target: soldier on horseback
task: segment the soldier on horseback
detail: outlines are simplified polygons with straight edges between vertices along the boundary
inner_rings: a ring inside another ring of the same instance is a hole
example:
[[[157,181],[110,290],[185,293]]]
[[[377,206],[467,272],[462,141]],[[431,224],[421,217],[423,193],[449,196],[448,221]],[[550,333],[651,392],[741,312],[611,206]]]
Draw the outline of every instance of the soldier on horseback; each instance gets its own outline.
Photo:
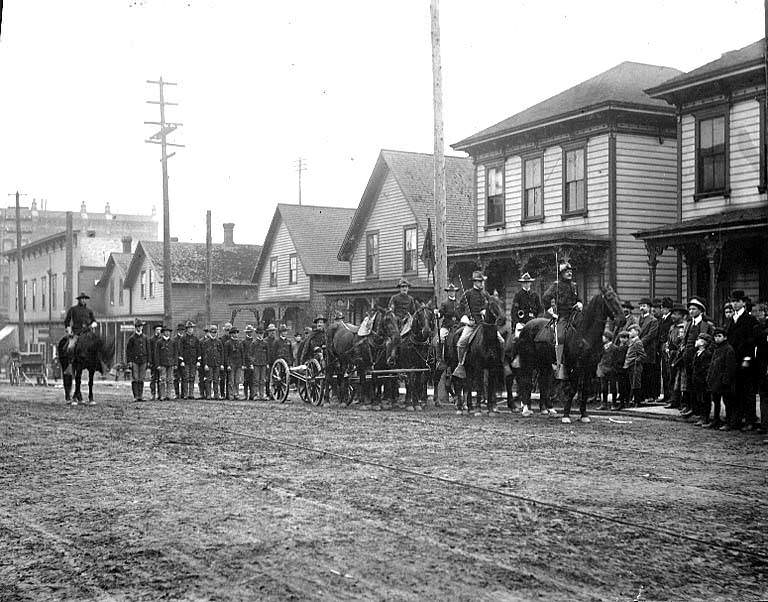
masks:
[[[531,290],[531,285],[535,280],[527,271],[518,280],[522,286],[521,290],[514,295],[512,305],[512,319],[524,324],[538,316],[542,312],[541,302],[536,292]]]
[[[404,278],[400,278],[397,284],[398,293],[390,297],[388,304],[389,309],[395,314],[398,320],[398,326],[402,329],[407,320],[409,320],[418,307],[416,300],[409,294],[410,283]]]
[[[559,264],[558,268],[559,276],[558,280],[549,287],[542,297],[542,302],[547,309],[545,313],[552,317],[555,322],[555,342],[556,362],[559,368],[563,361],[563,348],[567,326],[570,322],[573,309],[582,310],[583,304],[579,297],[576,285],[573,281],[573,270],[570,262],[564,261]]]
[[[478,325],[483,319],[491,296],[483,289],[486,278],[479,270],[472,273],[473,288],[464,293],[459,304],[459,314],[462,315],[461,322],[465,324],[463,331],[457,343],[458,364],[452,375],[458,378],[466,379],[466,372],[464,366],[464,362],[466,355],[467,346],[471,337]]]
[[[64,323],[66,331],[70,338],[70,346],[74,345],[78,336],[84,331],[90,328],[92,324],[96,321],[93,311],[87,307],[86,302],[90,297],[82,291],[77,297],[77,304],[69,308],[65,316]]]

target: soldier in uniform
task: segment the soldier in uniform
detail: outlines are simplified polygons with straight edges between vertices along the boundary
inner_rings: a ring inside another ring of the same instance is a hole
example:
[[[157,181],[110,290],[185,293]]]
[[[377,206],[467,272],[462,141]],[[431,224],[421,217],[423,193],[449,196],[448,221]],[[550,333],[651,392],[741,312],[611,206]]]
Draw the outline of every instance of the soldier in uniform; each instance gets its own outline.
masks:
[[[243,362],[242,343],[237,336],[240,330],[235,327],[231,327],[229,331],[229,337],[224,345],[224,363],[228,382],[227,395],[226,400],[230,399],[239,400],[239,384],[242,377]]]
[[[87,307],[86,302],[90,297],[82,292],[77,297],[77,304],[69,308],[65,316],[64,325],[67,333],[71,339],[70,346],[73,346],[79,334],[90,327],[93,322],[95,322],[95,317],[93,311]]]
[[[133,401],[138,402],[143,401],[143,393],[145,373],[151,356],[149,339],[143,333],[144,322],[136,318],[134,325],[135,331],[128,340],[126,346],[126,360],[130,366],[132,381]]]
[[[457,343],[458,364],[452,375],[459,378],[466,378],[464,363],[469,338],[476,329],[478,324],[482,321],[491,296],[483,289],[486,278],[479,270],[472,273],[473,287],[464,293],[459,304],[459,313],[462,317],[461,322],[466,324]]]
[[[219,385],[220,397],[223,399],[228,399],[228,390],[229,382],[226,370],[222,370],[220,376],[220,387]],[[224,349],[230,337],[230,330],[233,325],[229,322],[225,322],[222,327],[223,334],[221,335],[220,340]]]
[[[171,337],[172,328],[169,326],[161,326],[162,335],[155,344],[154,355],[155,361],[160,377],[157,390],[158,400],[170,400],[171,386],[178,360],[178,355],[175,342]]]
[[[438,310],[436,310],[436,314],[442,321],[440,328],[440,341],[443,345],[452,328],[457,324],[460,318],[459,311],[459,303],[455,296],[458,289],[452,282],[444,289],[448,295],[447,300],[443,302]]]
[[[573,281],[573,270],[570,262],[564,261],[558,265],[559,279],[546,290],[542,297],[542,301],[545,308],[545,312],[555,320],[555,326],[557,337],[557,345],[555,349],[557,365],[563,364],[563,347],[566,327],[571,318],[573,309],[582,310],[583,304],[579,297],[576,285]]]
[[[175,396],[176,399],[182,399],[182,384],[184,380],[184,372],[180,360],[177,360],[176,367],[174,371],[173,380]],[[180,356],[180,345],[185,333],[185,323],[178,323],[175,336],[173,337],[177,356]]]
[[[303,361],[314,355],[314,350],[319,347],[320,349],[326,345],[326,319],[324,315],[320,314],[314,320],[314,327],[307,336],[304,344],[299,352],[302,357],[296,358],[300,361]]]
[[[205,372],[203,362],[200,361],[197,369],[198,389],[198,399],[207,399],[205,383]],[[201,358],[202,356],[202,346],[209,332],[209,326],[203,327],[203,335],[198,339]]]
[[[278,359],[284,359],[290,367],[293,363],[293,356],[291,342],[287,337],[288,329],[286,325],[282,324],[279,329],[279,336],[275,342],[273,348],[273,362]]]
[[[267,364],[269,352],[267,341],[263,337],[264,331],[262,327],[257,328],[253,346],[253,358],[255,391],[251,398],[253,400],[257,399],[261,401],[265,399],[265,390],[267,371]]]
[[[159,398],[159,365],[155,353],[156,346],[162,334],[162,325],[157,324],[154,328],[154,332],[153,336],[150,340],[150,360],[149,365],[151,372],[150,389],[152,400]]]
[[[251,324],[247,324],[244,331],[245,335],[241,345],[243,358],[243,399],[248,400],[253,399],[255,394],[254,379],[255,343],[253,336],[255,330]]]
[[[220,400],[222,398],[220,394],[220,382],[221,374],[224,370],[224,362],[222,341],[218,337],[218,329],[216,325],[210,325],[207,330],[207,334],[203,339],[201,347],[201,352],[205,398],[208,399]]]
[[[536,280],[527,272],[522,275],[518,281],[522,286],[521,290],[514,295],[512,305],[512,319],[524,324],[538,316],[542,310],[541,302],[536,292],[531,290],[532,283]]]
[[[405,323],[413,314],[417,309],[417,302],[409,293],[410,283],[405,278],[401,278],[397,283],[398,293],[390,297],[388,304],[389,309],[393,311],[398,320],[398,325],[402,328]]]
[[[182,391],[181,399],[194,399],[194,388],[196,371],[200,364],[200,342],[194,333],[195,325],[192,321],[185,322],[185,334],[180,338],[179,353],[180,364],[183,372]]]

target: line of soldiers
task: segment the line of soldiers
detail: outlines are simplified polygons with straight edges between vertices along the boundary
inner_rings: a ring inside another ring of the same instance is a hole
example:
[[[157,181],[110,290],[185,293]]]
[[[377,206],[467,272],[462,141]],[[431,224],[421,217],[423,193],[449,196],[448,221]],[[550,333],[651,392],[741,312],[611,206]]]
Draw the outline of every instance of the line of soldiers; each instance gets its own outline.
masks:
[[[239,338],[239,329],[228,322],[223,325],[223,334],[219,338],[217,325],[207,325],[201,338],[195,334],[196,324],[191,321],[178,324],[175,336],[170,326],[156,326],[153,336],[149,338],[143,332],[145,323],[137,318],[134,323],[134,332],[126,343],[126,361],[130,365],[134,401],[144,401],[143,395],[145,379],[148,372],[152,400],[195,399],[195,380],[198,385],[198,399],[265,400],[269,367],[279,357],[291,365],[293,361],[292,343],[287,337],[287,327],[283,325],[278,329],[271,323],[266,330],[248,324],[244,330],[244,339]],[[242,397],[239,391],[242,384]]]

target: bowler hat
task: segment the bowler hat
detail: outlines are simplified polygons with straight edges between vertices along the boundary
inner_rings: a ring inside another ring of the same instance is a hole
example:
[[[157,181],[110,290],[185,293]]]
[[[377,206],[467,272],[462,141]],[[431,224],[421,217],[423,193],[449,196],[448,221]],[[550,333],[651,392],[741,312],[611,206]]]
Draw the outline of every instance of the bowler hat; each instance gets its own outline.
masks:
[[[483,275],[484,274],[480,271],[474,271],[472,274],[472,281],[483,281],[487,280],[487,277]]]
[[[167,325],[163,325],[161,328],[162,332],[170,332],[173,330],[172,327],[171,327]]]
[[[630,310],[630,311],[634,309],[634,307],[631,301],[627,300],[622,303],[621,306],[623,308]]]
[[[642,305],[644,304],[650,306],[652,305],[652,303],[651,299],[647,297],[644,297],[639,300],[639,304]]]
[[[134,325],[135,327],[144,326],[145,324],[140,318],[136,318],[134,322]]]
[[[730,300],[733,301],[746,301],[746,296],[744,290],[740,290],[736,289],[738,290],[733,290],[730,296]]]
[[[455,292],[459,290],[453,283],[450,283],[444,290],[447,292]]]
[[[177,325],[177,329],[179,330],[183,330],[185,328],[185,324],[183,323],[178,323]]]
[[[699,297],[693,296],[688,301],[688,307],[694,306],[701,310],[702,312],[706,312],[706,305]]]
[[[518,280],[518,282],[532,282],[536,280],[530,276],[529,272],[525,272]]]
[[[651,303],[652,307],[657,308],[661,308],[662,306],[662,300],[658,298],[653,298]]]
[[[674,311],[679,312],[687,314],[688,310],[686,306],[681,303],[674,303],[672,307],[673,312]]]
[[[407,286],[409,287],[411,286],[410,282],[406,279],[401,277],[397,283],[396,288],[399,288],[403,286]]]
[[[89,296],[83,292],[81,292],[76,298],[77,300],[82,299],[90,299],[90,296]]]

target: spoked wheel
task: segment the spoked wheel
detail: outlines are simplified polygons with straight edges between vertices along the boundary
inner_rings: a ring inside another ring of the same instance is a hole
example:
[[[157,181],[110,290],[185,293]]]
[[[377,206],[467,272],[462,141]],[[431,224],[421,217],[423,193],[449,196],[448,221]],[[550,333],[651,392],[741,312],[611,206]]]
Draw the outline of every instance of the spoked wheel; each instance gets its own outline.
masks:
[[[289,380],[290,376],[288,364],[284,359],[276,359],[270,370],[269,381],[270,391],[270,395],[272,399],[281,403],[285,402],[288,396],[289,390]]]
[[[308,400],[313,406],[320,406],[323,400],[324,386],[324,376],[322,373],[322,368],[318,360],[313,358],[307,363],[306,380],[305,384]]]
[[[308,395],[308,385],[307,380],[297,379],[296,387],[300,398],[303,402],[308,403],[310,402]]]

